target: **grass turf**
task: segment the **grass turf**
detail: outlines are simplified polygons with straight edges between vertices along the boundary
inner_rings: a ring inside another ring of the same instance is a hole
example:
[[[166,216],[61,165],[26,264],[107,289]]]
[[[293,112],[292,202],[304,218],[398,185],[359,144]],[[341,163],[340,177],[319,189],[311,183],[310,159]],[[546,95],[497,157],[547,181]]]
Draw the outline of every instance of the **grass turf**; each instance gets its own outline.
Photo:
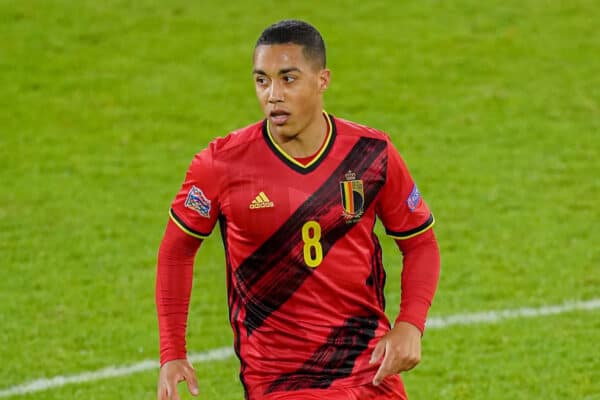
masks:
[[[432,315],[560,303],[566,299],[588,299],[600,296],[598,233],[600,186],[600,121],[599,34],[593,23],[600,10],[594,1],[551,2],[543,0],[474,2],[311,2],[294,3],[285,8],[272,0],[249,6],[242,2],[204,3],[138,1],[77,2],[0,1],[0,252],[3,277],[0,281],[0,389],[45,376],[66,375],[158,357],[153,295],[155,256],[170,204],[192,156],[212,138],[261,118],[250,78],[252,45],[267,24],[286,17],[306,18],[320,28],[326,40],[333,81],[325,100],[328,112],[388,131],[411,169],[437,219],[436,231],[442,251],[443,271]],[[412,398],[500,399],[505,398],[600,398],[598,351],[600,317],[595,311],[481,327],[448,328],[426,334],[423,364],[405,377]],[[223,255],[217,234],[204,244],[198,259],[189,330],[189,348],[198,351],[232,344],[226,311]],[[23,398],[146,398],[154,392],[155,372],[32,394]],[[234,359],[197,367],[207,398],[241,398],[236,363]],[[388,279],[388,314],[397,313],[400,257],[390,240],[384,240]]]

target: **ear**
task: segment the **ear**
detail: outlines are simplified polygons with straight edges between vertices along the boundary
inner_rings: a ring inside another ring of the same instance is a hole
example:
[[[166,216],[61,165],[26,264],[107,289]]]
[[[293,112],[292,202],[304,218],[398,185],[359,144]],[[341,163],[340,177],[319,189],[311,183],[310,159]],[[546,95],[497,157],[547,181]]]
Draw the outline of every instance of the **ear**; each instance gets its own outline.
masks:
[[[329,69],[325,68],[326,69],[322,69],[319,73],[319,90],[321,93],[325,91],[329,86],[331,78],[331,72]]]

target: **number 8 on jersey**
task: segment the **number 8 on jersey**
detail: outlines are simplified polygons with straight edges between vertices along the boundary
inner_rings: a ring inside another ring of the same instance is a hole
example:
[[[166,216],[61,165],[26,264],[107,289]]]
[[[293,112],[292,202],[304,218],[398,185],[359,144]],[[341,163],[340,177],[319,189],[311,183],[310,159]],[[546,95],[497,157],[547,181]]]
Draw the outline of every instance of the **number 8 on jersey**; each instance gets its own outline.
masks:
[[[320,265],[323,259],[323,250],[320,242],[321,236],[321,228],[318,222],[314,221],[307,221],[302,227],[302,237],[304,244],[303,250],[304,260],[307,266],[314,268]]]

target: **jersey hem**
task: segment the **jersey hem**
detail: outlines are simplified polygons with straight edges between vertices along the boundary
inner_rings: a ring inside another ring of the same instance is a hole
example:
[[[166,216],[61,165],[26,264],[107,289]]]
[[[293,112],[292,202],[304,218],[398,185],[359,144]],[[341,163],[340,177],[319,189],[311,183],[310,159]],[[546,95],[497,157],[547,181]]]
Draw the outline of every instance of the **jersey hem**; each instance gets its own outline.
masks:
[[[260,386],[265,386],[265,384],[261,384],[247,392],[250,394],[250,398],[253,399],[263,398],[264,395],[268,399],[275,399],[279,396],[284,396],[287,394],[293,394],[301,396],[303,394],[313,394],[317,393],[322,394],[332,390],[338,391],[359,388],[372,383],[372,380],[376,373],[378,365],[374,365],[370,369],[362,371],[359,377],[352,375],[344,379],[352,381],[346,384],[338,384],[327,387],[316,387],[282,391],[277,391],[265,394]]]

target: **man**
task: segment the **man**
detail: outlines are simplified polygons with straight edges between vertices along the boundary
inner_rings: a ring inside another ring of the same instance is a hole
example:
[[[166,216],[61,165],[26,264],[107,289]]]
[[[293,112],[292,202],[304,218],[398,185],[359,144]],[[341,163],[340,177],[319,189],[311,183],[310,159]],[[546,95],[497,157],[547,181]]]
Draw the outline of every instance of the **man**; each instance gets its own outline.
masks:
[[[337,118],[323,111],[323,95],[330,82],[323,40],[316,28],[302,21],[286,20],[268,27],[259,38],[254,50],[253,71],[256,93],[266,119],[214,141],[194,158],[170,211],[170,217],[159,253],[156,294],[160,332],[161,358],[158,399],[179,399],[175,385],[184,379],[193,395],[199,391],[194,369],[186,359],[185,334],[194,258],[201,243],[219,221],[226,254],[230,319],[234,334],[234,347],[241,366],[240,376],[247,399],[407,399],[399,374],[414,367],[420,360],[422,334],[439,275],[439,252],[432,228],[434,221],[406,167],[387,135],[376,130]],[[389,234],[396,238],[403,257],[401,311],[392,329],[384,311],[384,273],[379,242],[372,229],[378,216]]]

